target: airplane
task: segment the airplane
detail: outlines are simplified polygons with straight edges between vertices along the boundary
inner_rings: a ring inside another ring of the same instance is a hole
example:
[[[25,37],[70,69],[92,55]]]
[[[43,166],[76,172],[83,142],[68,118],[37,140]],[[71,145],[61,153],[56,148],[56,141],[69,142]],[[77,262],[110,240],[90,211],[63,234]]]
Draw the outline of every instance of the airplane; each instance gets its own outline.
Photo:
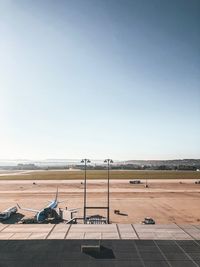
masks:
[[[21,208],[17,203],[17,205],[19,208],[20,209],[32,212],[35,212],[36,214],[36,216],[37,222],[41,222],[45,220],[47,218],[49,211],[51,211],[55,209],[58,205],[60,202],[57,200],[58,196],[58,187],[57,190],[56,195],[54,200],[50,201],[49,200],[50,204],[43,209],[42,210],[38,210],[29,208]]]
[[[5,220],[9,218],[10,218],[11,215],[16,213],[17,211],[17,207],[15,206],[13,207],[11,207],[7,209],[2,212],[0,212],[0,220]]]

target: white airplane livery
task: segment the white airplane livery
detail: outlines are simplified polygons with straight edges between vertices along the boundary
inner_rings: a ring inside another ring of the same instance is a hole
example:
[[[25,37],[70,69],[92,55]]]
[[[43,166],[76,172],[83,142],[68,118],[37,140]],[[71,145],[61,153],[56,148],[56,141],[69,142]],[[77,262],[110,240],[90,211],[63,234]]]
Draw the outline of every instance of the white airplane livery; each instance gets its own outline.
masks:
[[[0,212],[0,220],[5,220],[10,218],[13,213],[14,215],[17,211],[17,207],[15,206],[13,207],[11,207],[7,209],[2,212]]]
[[[29,208],[24,208],[20,207],[17,203],[17,205],[20,209],[36,213],[36,218],[38,222],[40,222],[44,221],[47,217],[47,211],[50,210],[55,209],[58,205],[60,202],[56,199],[58,199],[58,187],[57,190],[56,195],[54,200],[50,201],[49,200],[50,204],[43,209],[42,210],[38,210]]]

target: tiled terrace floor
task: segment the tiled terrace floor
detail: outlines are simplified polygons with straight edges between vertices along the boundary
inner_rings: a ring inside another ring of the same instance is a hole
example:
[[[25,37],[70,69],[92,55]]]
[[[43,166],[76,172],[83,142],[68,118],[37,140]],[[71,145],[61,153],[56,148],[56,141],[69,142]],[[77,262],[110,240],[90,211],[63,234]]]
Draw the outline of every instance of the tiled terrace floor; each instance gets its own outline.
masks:
[[[81,252],[81,246],[84,244],[91,245],[100,242],[96,240],[82,240],[77,240],[0,240],[0,266],[5,267],[41,267],[64,267],[68,266],[73,267],[151,267],[195,267],[200,266],[200,242],[193,240],[111,240],[101,240],[101,248],[99,252]]]
[[[163,225],[151,225],[129,224],[121,224],[99,225],[94,225],[74,224],[70,225],[64,224],[59,224],[55,225],[51,224],[12,224],[8,225],[4,224],[0,224],[0,240],[4,240],[35,239],[107,239],[130,239],[153,240],[200,240],[200,225],[179,225],[175,224]]]

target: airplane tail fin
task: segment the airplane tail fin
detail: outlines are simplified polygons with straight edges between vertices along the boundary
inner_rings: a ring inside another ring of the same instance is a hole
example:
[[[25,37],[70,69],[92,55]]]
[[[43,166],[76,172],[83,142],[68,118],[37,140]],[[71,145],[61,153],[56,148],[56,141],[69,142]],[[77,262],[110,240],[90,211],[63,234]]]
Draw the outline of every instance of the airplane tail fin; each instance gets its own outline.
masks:
[[[55,201],[58,202],[57,200],[58,198],[58,186],[57,188],[57,193],[56,191]]]

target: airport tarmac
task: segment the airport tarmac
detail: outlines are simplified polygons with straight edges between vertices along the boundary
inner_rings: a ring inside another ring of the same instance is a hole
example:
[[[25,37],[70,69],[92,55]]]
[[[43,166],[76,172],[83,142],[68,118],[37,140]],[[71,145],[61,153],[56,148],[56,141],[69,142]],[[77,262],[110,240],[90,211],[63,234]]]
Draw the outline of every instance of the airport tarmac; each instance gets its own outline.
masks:
[[[14,179],[16,180],[0,180],[0,184],[6,184],[4,183],[13,184],[21,184],[19,183],[27,184],[31,184],[35,181],[36,183],[43,184],[80,184],[81,181],[84,181],[80,179],[69,180],[71,179],[63,180],[21,180]],[[195,179],[140,179],[141,183],[142,184],[146,183],[146,180],[149,184],[156,183],[160,183],[165,184],[172,183],[176,184],[180,183],[185,184],[195,184],[193,183],[197,180]],[[127,184],[130,180],[131,179],[110,179],[110,184]],[[87,184],[94,184],[101,183],[105,184],[107,182],[106,179],[89,179],[91,180],[87,180]],[[30,171],[23,171],[23,173],[28,173],[32,171]],[[17,175],[20,173],[13,173],[13,175]],[[2,176],[4,175],[3,173]]]
[[[133,223],[134,224],[140,223],[145,217],[150,217],[154,218],[157,224],[169,224],[173,223],[182,224],[198,224],[200,221],[200,212],[199,208],[200,196],[200,185],[195,184],[195,180],[156,180],[148,182],[149,188],[145,188],[145,180],[142,181],[142,184],[129,184],[129,180],[111,180],[110,187],[110,219],[112,223],[127,224]],[[48,200],[54,199],[57,185],[59,189],[59,201],[63,201],[58,206],[62,208],[80,208],[78,216],[81,217],[83,214],[83,190],[84,186],[81,180],[66,180],[56,181],[48,180],[42,181],[18,180],[6,181],[0,180],[0,212],[11,206],[18,204],[23,207],[42,210],[48,204]],[[87,204],[91,206],[107,206],[106,180],[90,180],[87,184],[87,191],[88,193]],[[26,211],[19,210],[19,216],[26,218],[33,217],[33,213]],[[98,214],[104,216],[106,215],[104,211],[98,210],[88,211],[88,215]],[[115,209],[121,210],[121,216],[114,213]],[[10,224],[18,221],[11,220]]]

